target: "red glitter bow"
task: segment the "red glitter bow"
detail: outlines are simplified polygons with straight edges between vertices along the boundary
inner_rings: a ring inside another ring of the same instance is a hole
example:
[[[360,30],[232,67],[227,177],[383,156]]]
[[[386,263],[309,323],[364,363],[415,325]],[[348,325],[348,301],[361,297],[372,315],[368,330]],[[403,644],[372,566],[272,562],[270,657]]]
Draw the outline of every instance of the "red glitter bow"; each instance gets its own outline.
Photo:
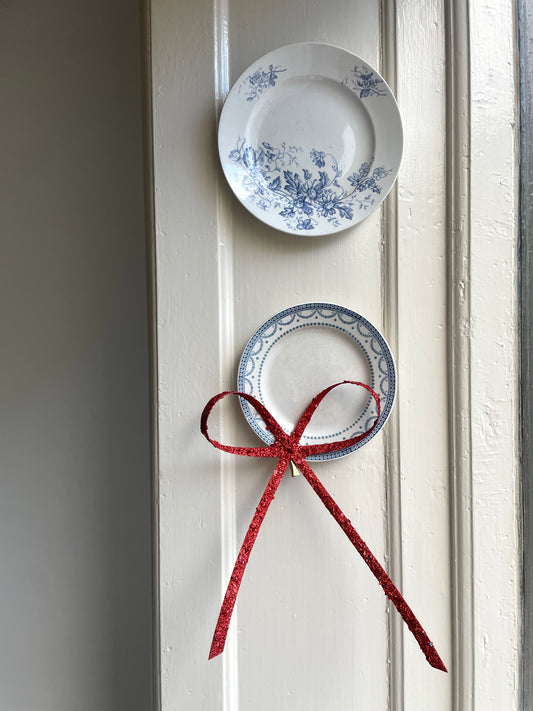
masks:
[[[251,395],[234,391],[223,392],[210,399],[203,411],[201,418],[201,432],[213,446],[230,453],[253,457],[270,457],[279,459],[250,524],[237,558],[220,611],[209,655],[209,660],[223,652],[231,617],[246,565],[263,521],[284,473],[291,460],[306,479],[362,557],[382,587],[386,595],[394,604],[414,636],[430,665],[442,671],[447,671],[435,648],[412,611],[381,565],[311,469],[305,460],[310,455],[341,450],[360,442],[372,432],[379,421],[381,410],[379,397],[373,389],[362,383],[354,381],[344,381],[324,389],[311,401],[290,435],[286,433],[265,407]],[[333,389],[344,384],[352,384],[366,389],[377,404],[377,417],[372,426],[362,434],[347,440],[311,445],[301,445],[300,440],[313,414],[324,397]],[[276,438],[270,446],[254,447],[238,447],[225,445],[209,437],[207,420],[216,403],[228,395],[237,395],[249,402],[263,419],[267,428]]]

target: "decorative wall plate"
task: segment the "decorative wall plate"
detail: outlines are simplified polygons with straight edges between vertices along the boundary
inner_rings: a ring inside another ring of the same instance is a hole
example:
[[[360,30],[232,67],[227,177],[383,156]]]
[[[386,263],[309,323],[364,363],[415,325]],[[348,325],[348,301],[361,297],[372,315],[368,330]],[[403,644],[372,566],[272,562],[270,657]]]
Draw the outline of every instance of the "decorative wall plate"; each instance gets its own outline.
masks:
[[[359,223],[382,202],[396,179],[402,154],[403,136],[400,114],[393,94],[379,73],[356,55],[334,46],[320,43],[299,43],[276,49],[255,62],[242,74],[229,93],[221,114],[218,133],[219,154],[225,175],[235,195],[251,213],[271,226],[287,233],[321,235],[338,232]]]
[[[331,459],[346,455],[362,446],[379,431],[390,414],[395,395],[396,377],[393,358],[385,339],[375,327],[359,314],[342,306],[326,303],[307,303],[290,307],[270,318],[253,335],[246,346],[241,359],[238,372],[238,390],[252,395],[263,403],[286,432],[290,433],[306,407],[319,391],[339,381],[348,380],[361,381],[368,385],[379,395],[382,409],[378,426],[361,442],[338,451],[310,456],[309,460]],[[377,415],[376,404],[367,392],[343,385],[328,394],[313,417],[302,437],[301,444],[314,444],[352,438],[368,430]],[[245,416],[254,431],[269,445],[274,439],[260,416],[245,400],[241,399],[241,405]]]

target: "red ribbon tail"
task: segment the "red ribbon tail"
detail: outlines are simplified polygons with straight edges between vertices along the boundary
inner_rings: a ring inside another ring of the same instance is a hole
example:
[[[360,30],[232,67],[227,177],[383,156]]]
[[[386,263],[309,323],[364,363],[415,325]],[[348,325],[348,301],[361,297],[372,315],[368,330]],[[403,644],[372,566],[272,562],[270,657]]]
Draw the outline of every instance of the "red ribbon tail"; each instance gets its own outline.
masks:
[[[251,552],[268,509],[275,495],[276,491],[289,463],[288,457],[282,457],[278,463],[265,489],[248,529],[234,566],[217,621],[208,659],[212,659],[223,652],[232,615],[243,576]]]
[[[366,563],[386,594],[387,598],[392,601],[417,641],[427,660],[431,666],[442,671],[447,672],[446,668],[432,643],[418,620],[386,572],[357,532],[349,520],[343,513],[304,459],[299,459],[296,463],[301,472],[317,494],[327,509],[335,519]]]

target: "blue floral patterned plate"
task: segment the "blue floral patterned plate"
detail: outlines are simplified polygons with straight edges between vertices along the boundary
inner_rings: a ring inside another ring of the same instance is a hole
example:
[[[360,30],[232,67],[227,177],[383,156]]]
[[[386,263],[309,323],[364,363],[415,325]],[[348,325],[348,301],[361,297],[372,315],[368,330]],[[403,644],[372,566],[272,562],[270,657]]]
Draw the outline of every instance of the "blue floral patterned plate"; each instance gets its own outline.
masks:
[[[380,397],[381,413],[379,424],[363,441],[339,451],[310,456],[310,460],[331,459],[346,455],[362,446],[380,430],[391,412],[395,396],[396,380],[394,361],[386,341],[377,329],[358,313],[342,306],[326,303],[307,303],[288,308],[269,319],[254,333],[244,350],[238,370],[238,390],[254,396],[262,402],[286,431],[291,432],[305,408],[316,394],[330,385],[347,379],[363,382],[373,388]],[[302,444],[314,444],[351,438],[366,431],[372,424],[377,414],[374,400],[365,390],[343,385],[329,393],[316,411],[301,440]],[[273,438],[262,419],[247,401],[241,399],[241,405],[245,416],[254,431],[267,443],[271,443]]]
[[[293,234],[325,235],[343,230],[360,222],[382,202],[396,179],[402,154],[403,136],[399,110],[391,90],[376,70],[354,54],[331,45],[319,43],[299,43],[279,48],[259,59],[242,74],[229,93],[221,114],[218,133],[219,152],[224,172],[235,195],[251,213],[274,228]]]

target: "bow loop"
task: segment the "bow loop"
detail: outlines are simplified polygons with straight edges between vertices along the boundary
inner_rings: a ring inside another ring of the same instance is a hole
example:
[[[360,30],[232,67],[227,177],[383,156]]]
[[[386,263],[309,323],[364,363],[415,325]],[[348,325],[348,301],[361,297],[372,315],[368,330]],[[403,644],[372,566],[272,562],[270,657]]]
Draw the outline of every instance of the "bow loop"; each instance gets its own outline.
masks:
[[[201,416],[201,432],[213,446],[223,451],[243,456],[258,457],[268,457],[275,458],[279,457],[279,447],[275,446],[279,437],[286,437],[285,433],[266,408],[253,396],[235,391],[224,391],[212,397],[205,406]],[[225,445],[210,437],[208,433],[208,418],[216,404],[229,395],[237,395],[249,401],[252,405],[259,413],[269,428],[271,427],[276,440],[273,445],[258,447],[246,447]]]
[[[361,433],[350,438],[338,441],[311,445],[300,445],[300,452],[304,459],[310,455],[338,451],[350,447],[366,438],[376,427],[379,422],[381,414],[381,403],[378,395],[373,389],[364,383],[357,381],[346,380],[330,386],[321,391],[311,402],[304,412],[293,431],[293,436],[300,440],[307,426],[324,398],[334,389],[343,385],[354,385],[365,389],[374,400],[377,410],[377,415],[371,427]]]

